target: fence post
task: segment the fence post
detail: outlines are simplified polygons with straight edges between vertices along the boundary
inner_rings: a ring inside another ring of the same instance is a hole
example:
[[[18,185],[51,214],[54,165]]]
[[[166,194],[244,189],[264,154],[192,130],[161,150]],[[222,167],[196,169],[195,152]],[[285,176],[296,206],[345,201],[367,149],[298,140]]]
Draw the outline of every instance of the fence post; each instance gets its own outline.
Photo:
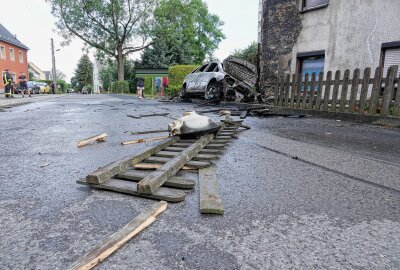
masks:
[[[369,67],[367,67],[364,71],[362,87],[360,97],[359,113],[364,113],[365,109],[366,101],[369,87],[369,83],[371,74],[371,68]]]
[[[290,81],[290,76],[291,78],[290,74],[287,74],[286,76],[285,85],[284,102],[284,107],[288,107],[288,103],[289,103],[288,99],[289,99]]]
[[[358,68],[354,70],[354,74],[353,75],[351,91],[349,105],[349,112],[355,112],[356,102],[358,92],[358,88],[360,76],[360,68],[359,70]]]
[[[297,77],[296,74],[293,74],[291,87],[290,96],[290,106],[292,107],[296,107],[294,106],[295,102],[295,97],[297,81]]]
[[[324,96],[323,110],[326,111],[328,110],[330,94],[330,91],[332,83],[332,71],[328,71],[326,81]]]
[[[385,115],[385,116],[390,114],[390,104],[392,100],[394,89],[394,81],[397,75],[398,70],[398,66],[396,65],[390,67],[386,77],[385,86],[382,105],[381,115]]]
[[[302,80],[302,76],[301,74],[297,74],[298,78],[296,84],[296,101],[295,108],[300,108],[301,92],[302,82],[303,78]]]
[[[279,74],[278,74],[276,82],[274,88],[274,106],[277,106],[278,104],[279,90],[280,78]]]
[[[393,115],[399,117],[400,117],[400,78],[398,79],[397,90],[396,98],[395,100],[394,111]]]
[[[318,91],[317,96],[315,109],[318,110],[320,110],[321,101],[323,86],[324,73],[322,72],[320,72],[319,75],[317,87],[318,87],[317,90]]]
[[[379,95],[380,87],[381,89],[382,71],[382,67],[377,67],[375,73],[374,81],[372,90],[370,102],[369,107],[369,114],[373,115],[376,114],[377,108],[377,104]]]
[[[332,99],[330,111],[331,111],[335,112],[336,110],[337,105],[337,101],[340,84],[341,71],[339,70],[337,70],[335,74],[335,78],[333,90],[333,94]]]
[[[308,109],[313,109],[314,102],[315,96],[314,98],[315,94],[316,77],[316,73],[312,73],[312,76],[310,90],[310,94],[311,94],[307,108]]]
[[[304,109],[306,109],[306,105],[308,96],[308,92],[309,78],[309,74],[307,74],[309,73],[305,74],[304,86],[303,91],[303,96],[301,108]]]
[[[347,101],[348,85],[349,87],[350,70],[348,69],[346,69],[344,73],[344,75],[342,87],[340,105],[339,110],[340,112],[344,112],[345,110],[345,106]]]

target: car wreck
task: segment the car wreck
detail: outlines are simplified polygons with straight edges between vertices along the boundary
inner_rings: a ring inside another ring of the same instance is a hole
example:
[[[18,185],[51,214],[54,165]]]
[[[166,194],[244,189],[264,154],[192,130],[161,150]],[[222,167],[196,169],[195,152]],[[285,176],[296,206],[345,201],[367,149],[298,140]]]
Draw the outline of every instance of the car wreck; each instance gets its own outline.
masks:
[[[222,63],[218,61],[206,63],[196,69],[186,77],[183,83],[180,97],[185,100],[192,98],[203,98],[207,100],[221,100],[243,102],[255,101],[256,97],[255,88],[257,80],[257,70],[256,66],[249,62],[230,55]]]

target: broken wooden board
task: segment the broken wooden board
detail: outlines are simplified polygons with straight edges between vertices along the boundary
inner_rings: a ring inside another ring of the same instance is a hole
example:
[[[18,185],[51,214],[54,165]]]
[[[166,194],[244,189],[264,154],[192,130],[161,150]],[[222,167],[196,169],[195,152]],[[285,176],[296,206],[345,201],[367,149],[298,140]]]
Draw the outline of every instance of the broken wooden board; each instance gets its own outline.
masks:
[[[87,139],[79,141],[77,147],[79,148],[85,146],[86,146],[95,142],[102,142],[106,141],[108,135],[106,133],[102,133],[104,134],[97,135]]]
[[[153,113],[151,114],[145,114],[141,115],[143,114],[137,115],[127,115],[127,117],[138,119],[146,117],[164,116],[168,116],[170,114],[168,113]]]
[[[152,131],[147,131],[135,132],[131,132],[131,135],[139,135],[150,134],[159,133],[170,132],[167,130],[150,130]]]
[[[196,156],[192,158],[192,160],[199,161],[206,161],[217,160],[219,156],[207,154],[197,154]],[[154,155],[156,157],[160,157],[171,158],[176,156],[180,154],[179,152],[175,152],[165,151],[164,150],[159,152]]]
[[[152,194],[139,193],[137,187],[137,183],[123,180],[119,179],[112,178],[104,183],[96,185],[97,184],[92,184],[88,183],[86,179],[78,180],[77,184],[88,185],[97,189],[105,190],[110,191],[114,191],[120,193],[148,198],[150,199],[163,200],[170,202],[175,202],[173,203],[184,201],[186,194],[184,191],[169,188],[161,187],[156,191]]]
[[[152,156],[148,158],[144,160],[143,159],[143,163],[147,163],[164,164],[171,160],[171,158],[154,156]],[[199,161],[193,161],[191,160],[184,165],[193,168],[198,169],[202,168],[206,168],[210,166],[210,164],[209,162]]]
[[[164,164],[156,163],[138,163],[133,166],[133,168],[143,170],[156,170],[162,167],[163,165]],[[199,169],[199,168],[186,165],[180,169],[183,170],[188,170],[195,171]],[[211,165],[210,163],[209,167]]]
[[[108,257],[127,242],[146,228],[153,223],[158,215],[166,210],[167,206],[167,202],[163,201],[155,204],[147,211],[141,214],[126,225],[121,229],[112,235],[106,238],[102,243],[98,245],[91,251],[85,255],[78,261],[68,268],[70,270],[87,270],[92,269],[97,265]]]
[[[169,136],[163,136],[159,137],[149,138],[135,140],[131,141],[121,142],[121,145],[131,145],[141,143],[146,143],[152,141],[158,141],[163,140],[169,138]]]
[[[155,146],[147,148],[141,151],[133,157],[131,156],[115,162],[111,163],[104,167],[100,168],[86,177],[88,183],[96,184],[100,184],[105,182],[114,176],[122,172],[127,170],[130,166],[136,164],[140,162],[161,150],[166,148],[178,141],[178,137],[172,137],[168,139],[159,143]]]
[[[223,144],[216,144],[210,143],[212,144],[208,144],[205,148],[206,149],[218,149],[223,148],[227,145]],[[173,147],[186,148],[188,147],[192,144],[188,143],[181,143],[177,142],[179,143],[175,143],[172,145]]]
[[[138,192],[146,194],[152,194],[156,192],[158,188],[164,184],[166,180],[173,176],[189,161],[195,156],[214,138],[214,134],[209,134],[202,137],[196,142],[173,158],[151,174],[138,183]]]
[[[164,184],[163,187],[168,187],[184,189],[193,189],[195,186],[195,182],[192,180],[181,177],[175,177],[177,176],[169,178]],[[145,178],[149,173],[149,172],[138,171],[134,170],[129,170],[125,172],[117,175],[115,178],[131,181],[138,182]]]
[[[203,150],[198,153],[201,154],[218,154],[222,153],[222,150],[212,149],[203,149]],[[166,151],[175,152],[182,152],[184,148],[174,147],[170,146],[172,147],[168,147],[164,150]]]
[[[199,177],[200,199],[200,212],[204,214],[215,214],[224,215],[224,208],[222,200],[220,193],[220,189],[218,181],[215,172],[215,168],[211,167],[199,170]]]

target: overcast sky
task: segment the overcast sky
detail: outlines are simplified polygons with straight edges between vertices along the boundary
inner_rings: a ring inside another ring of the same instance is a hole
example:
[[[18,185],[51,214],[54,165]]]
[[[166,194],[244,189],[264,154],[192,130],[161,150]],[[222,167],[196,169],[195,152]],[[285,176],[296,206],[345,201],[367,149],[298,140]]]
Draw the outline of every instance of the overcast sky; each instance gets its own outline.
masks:
[[[76,38],[68,47],[62,47],[59,45],[62,40],[54,31],[55,27],[54,25],[55,19],[51,14],[49,4],[42,0],[11,0],[6,3],[1,3],[0,21],[11,33],[16,34],[18,39],[30,48],[28,55],[28,61],[32,62],[43,70],[51,70],[50,38],[54,37],[56,49],[60,48],[60,51],[56,52],[56,64],[57,68],[67,75],[68,80],[72,77],[78,60],[82,54],[83,43]],[[216,51],[215,56],[222,60],[230,54],[234,49],[246,47],[249,44],[257,39],[258,11],[258,0],[204,0],[208,3],[210,12],[218,15],[225,23],[223,31],[227,38],[221,43],[218,50]],[[5,6],[11,7],[8,11],[4,11]],[[4,0],[0,2],[7,2]]]

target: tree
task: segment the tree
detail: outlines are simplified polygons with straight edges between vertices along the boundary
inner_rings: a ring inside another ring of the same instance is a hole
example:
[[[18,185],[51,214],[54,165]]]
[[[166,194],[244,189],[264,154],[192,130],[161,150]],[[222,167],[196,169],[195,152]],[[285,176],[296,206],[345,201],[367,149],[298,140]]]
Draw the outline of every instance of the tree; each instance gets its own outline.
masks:
[[[257,42],[252,42],[249,46],[243,49],[238,49],[234,51],[233,55],[237,57],[248,61],[254,64],[255,65],[257,65],[258,55],[258,46]]]
[[[128,54],[142,50],[150,45],[148,34],[149,28],[152,24],[152,13],[157,0],[47,0],[52,5],[52,14],[58,18],[56,25],[61,35],[65,38],[67,44],[74,36],[80,38],[88,45],[115,59],[118,67],[118,80],[124,81],[124,61]]]
[[[157,61],[161,62],[159,67],[165,67],[177,64],[191,64],[202,63],[207,55],[211,54],[217,49],[219,44],[225,37],[221,29],[223,23],[217,15],[209,13],[207,4],[202,0],[161,0],[159,5],[155,9],[154,13],[155,23],[152,30],[153,44],[150,48],[146,49],[142,55],[141,65],[148,66],[157,67]]]
[[[106,65],[103,66],[99,71],[99,77],[101,81],[104,88],[105,89],[110,89],[111,85],[111,83],[116,81],[118,80],[117,67],[116,62],[111,60],[108,60]],[[132,60],[127,60],[126,62],[125,60],[124,72],[125,72],[124,76],[125,78],[129,83],[130,92],[134,92],[135,87],[134,82],[135,84],[135,65]]]
[[[74,79],[76,83],[78,92],[79,91],[81,91],[84,86],[92,85],[93,77],[93,64],[90,60],[87,54],[84,54],[80,59],[77,65],[74,76]],[[71,83],[72,85],[72,81],[71,79]]]
[[[66,76],[64,73],[59,70],[57,70],[56,73],[56,79],[59,80],[65,80]]]

